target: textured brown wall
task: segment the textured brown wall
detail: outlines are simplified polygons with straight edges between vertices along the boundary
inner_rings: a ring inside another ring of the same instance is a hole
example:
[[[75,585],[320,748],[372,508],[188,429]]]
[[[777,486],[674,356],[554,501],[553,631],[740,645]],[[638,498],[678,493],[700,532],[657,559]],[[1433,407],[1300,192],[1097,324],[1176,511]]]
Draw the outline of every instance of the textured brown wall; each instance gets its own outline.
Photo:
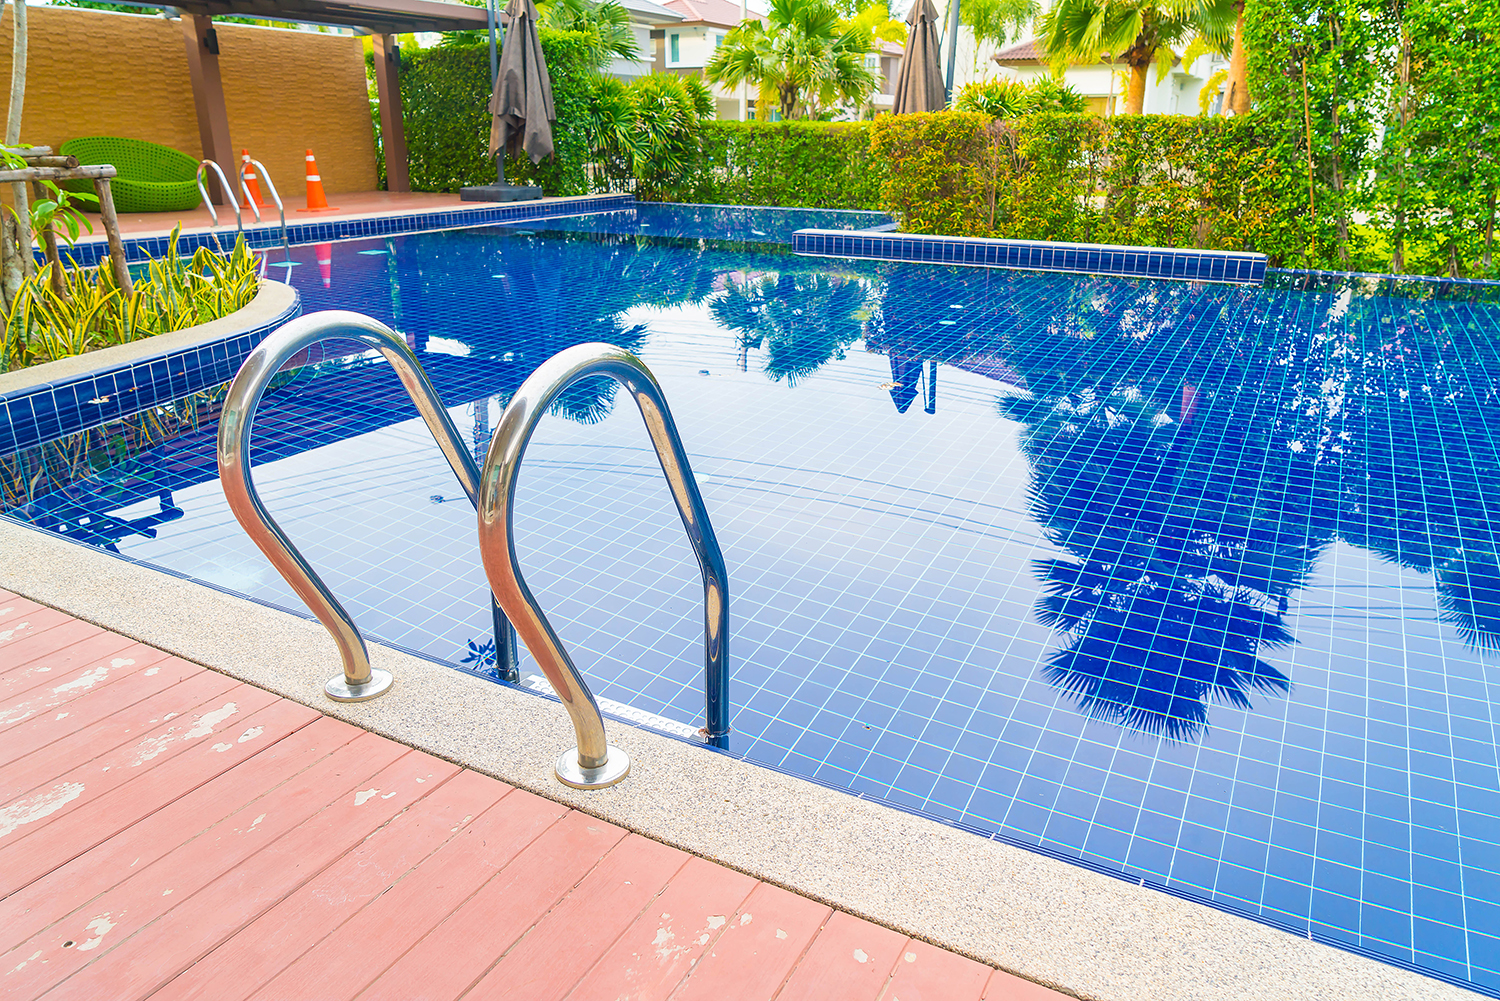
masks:
[[[164,144],[201,159],[202,153],[180,22],[151,15],[128,15],[87,9],[33,6],[28,9],[27,82],[21,133],[22,142],[56,147],[72,137],[96,135],[124,136]],[[306,148],[313,148],[327,192],[375,190],[377,182],[372,127],[361,41],[354,37],[218,23],[219,60],[232,143],[263,162],[284,195],[302,195]],[[8,94],[14,21],[7,3],[0,34],[0,95]]]

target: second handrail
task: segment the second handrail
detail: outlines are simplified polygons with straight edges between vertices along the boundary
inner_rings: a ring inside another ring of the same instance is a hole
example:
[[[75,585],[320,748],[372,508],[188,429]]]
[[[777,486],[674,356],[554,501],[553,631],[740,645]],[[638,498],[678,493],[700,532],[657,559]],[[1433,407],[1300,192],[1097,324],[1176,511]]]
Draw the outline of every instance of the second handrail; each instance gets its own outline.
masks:
[[[212,203],[204,183],[205,167],[211,167],[219,179],[223,193],[235,210],[237,233],[243,233],[243,221],[239,201],[235,196],[234,191],[222,169],[217,162],[207,159],[200,161],[195,178],[203,203],[210,213],[212,225],[216,230],[218,223],[218,214]],[[215,240],[217,244],[217,234]]]
[[[557,778],[569,785],[590,789],[619,782],[629,770],[628,756],[606,742],[602,718],[589,688],[521,576],[515,546],[513,522],[515,490],[520,463],[537,424],[565,389],[581,380],[599,375],[611,377],[630,393],[643,418],[702,573],[704,590],[705,652],[705,734],[711,744],[722,747],[728,735],[728,596],[726,566],[680,437],[658,383],[643,363],[630,352],[610,344],[593,343],[567,348],[539,366],[514,394],[494,433],[480,478],[479,533],[481,559],[494,595],[559,696],[573,722],[579,745],[557,760]]]

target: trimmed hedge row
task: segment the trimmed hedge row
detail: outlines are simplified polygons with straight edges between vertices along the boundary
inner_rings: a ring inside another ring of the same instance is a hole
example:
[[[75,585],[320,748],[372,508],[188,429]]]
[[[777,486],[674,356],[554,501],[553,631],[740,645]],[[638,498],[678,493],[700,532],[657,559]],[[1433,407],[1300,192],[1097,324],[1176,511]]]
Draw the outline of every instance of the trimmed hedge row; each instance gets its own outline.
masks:
[[[879,204],[881,172],[871,153],[870,123],[770,122],[707,121],[703,123],[701,165],[695,176],[688,180],[675,197],[709,204],[766,205],[819,208],[874,209]]]
[[[1037,115],[1001,122],[976,113],[943,112],[880,118],[872,126],[872,152],[885,167],[880,207],[900,219],[906,232],[1209,249],[1259,250],[1276,260],[1296,253],[1296,207],[1283,204],[1279,165],[1265,140],[1264,126],[1253,118],[1193,118],[1178,116],[1128,116],[1106,119],[1083,115]]]
[[[487,107],[490,90],[488,45],[457,46],[402,52],[401,89],[411,185],[415,191],[457,191],[461,186],[491,183],[496,179],[493,162],[487,154],[491,119]],[[543,28],[538,32],[550,74],[557,120],[554,126],[555,155],[534,166],[525,158],[507,158],[506,178],[517,183],[541,184],[548,195],[575,195],[589,193],[584,167],[589,158],[587,119],[591,86],[591,58],[588,34]]]

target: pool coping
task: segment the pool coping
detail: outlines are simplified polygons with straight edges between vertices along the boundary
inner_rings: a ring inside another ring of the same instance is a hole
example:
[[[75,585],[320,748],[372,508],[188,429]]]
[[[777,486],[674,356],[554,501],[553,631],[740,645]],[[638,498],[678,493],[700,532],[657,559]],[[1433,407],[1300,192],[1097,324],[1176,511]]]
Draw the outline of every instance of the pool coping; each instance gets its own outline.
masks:
[[[0,374],[0,457],[92,428],[156,406],[161,406],[231,379],[251,350],[273,330],[301,313],[300,295],[291,286],[265,278],[251,303],[230,315],[202,324]]]
[[[492,225],[499,223],[625,209],[637,203],[632,194],[596,194],[504,203],[469,203],[436,211],[420,209],[388,210],[324,221],[288,221],[288,242],[293,246],[309,244]],[[188,256],[201,247],[216,248],[232,247],[237,231],[229,226],[183,230],[179,237],[178,252]],[[168,252],[170,235],[155,235],[124,238],[127,262],[143,263],[148,256],[161,257]],[[258,252],[282,247],[280,222],[266,222],[243,226],[247,247]],[[94,265],[109,252],[106,240],[81,241],[63,250],[83,266]]]
[[[397,677],[393,692],[368,704],[340,704],[323,697],[322,683],[338,669],[338,655],[323,628],[313,621],[0,518],[0,587],[650,837],[1067,993],[1094,999],[1330,999],[1474,997],[1463,988],[1193,901],[966,831],[638,727],[612,722],[609,739],[632,755],[633,774],[617,788],[585,793],[562,787],[551,774],[552,761],[574,738],[558,704],[371,642],[372,661]]]

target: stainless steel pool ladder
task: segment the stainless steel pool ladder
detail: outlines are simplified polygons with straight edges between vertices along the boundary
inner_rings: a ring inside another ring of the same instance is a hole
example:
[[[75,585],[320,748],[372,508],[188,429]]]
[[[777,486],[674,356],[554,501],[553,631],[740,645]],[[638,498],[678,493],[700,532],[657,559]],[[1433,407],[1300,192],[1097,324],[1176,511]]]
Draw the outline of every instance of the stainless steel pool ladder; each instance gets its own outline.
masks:
[[[238,176],[242,193],[244,194],[246,204],[251,208],[258,223],[262,221],[260,209],[255,200],[251,195],[246,177],[246,173],[252,165],[259,171],[258,179],[264,182],[280,215],[280,226],[282,243],[289,257],[289,240],[284,207],[278,191],[263,164],[254,158],[249,158],[247,162],[242,163]]]
[[[271,379],[287,360],[318,341],[333,337],[355,339],[380,351],[391,363],[478,512],[481,559],[494,596],[523,637],[570,716],[578,743],[558,759],[555,770],[561,782],[579,788],[600,788],[621,781],[630,769],[628,755],[607,743],[602,718],[592,694],[523,579],[514,550],[513,507],[516,478],[525,449],[540,418],[563,391],[580,380],[600,375],[615,379],[631,394],[641,413],[702,572],[705,598],[705,736],[710,743],[722,747],[728,736],[728,597],[725,565],[684,450],[661,391],[648,369],[630,353],[611,345],[585,343],[549,359],[524,382],[501,417],[482,472],[478,471],[441,401],[404,339],[384,324],[353,312],[331,311],[306,315],[277,329],[251,353],[230,386],[219,423],[218,454],[221,481],[232,512],[256,544],[331,634],[340,652],[345,672],[326,683],[325,692],[338,701],[363,701],[382,695],[392,684],[391,674],[371,667],[366,646],[351,617],[267,512],[250,477],[250,440],[255,411]],[[513,636],[497,637],[497,656],[504,645],[514,651]]]
[[[235,211],[237,236],[243,232],[243,221],[240,206],[233,189],[219,164],[213,160],[205,159],[200,161],[195,178],[202,202],[210,214],[212,225],[216,230],[218,226],[218,214],[209,196],[205,183],[205,168],[211,168],[218,178],[224,195],[233,206]],[[217,244],[217,233],[213,236]]]

